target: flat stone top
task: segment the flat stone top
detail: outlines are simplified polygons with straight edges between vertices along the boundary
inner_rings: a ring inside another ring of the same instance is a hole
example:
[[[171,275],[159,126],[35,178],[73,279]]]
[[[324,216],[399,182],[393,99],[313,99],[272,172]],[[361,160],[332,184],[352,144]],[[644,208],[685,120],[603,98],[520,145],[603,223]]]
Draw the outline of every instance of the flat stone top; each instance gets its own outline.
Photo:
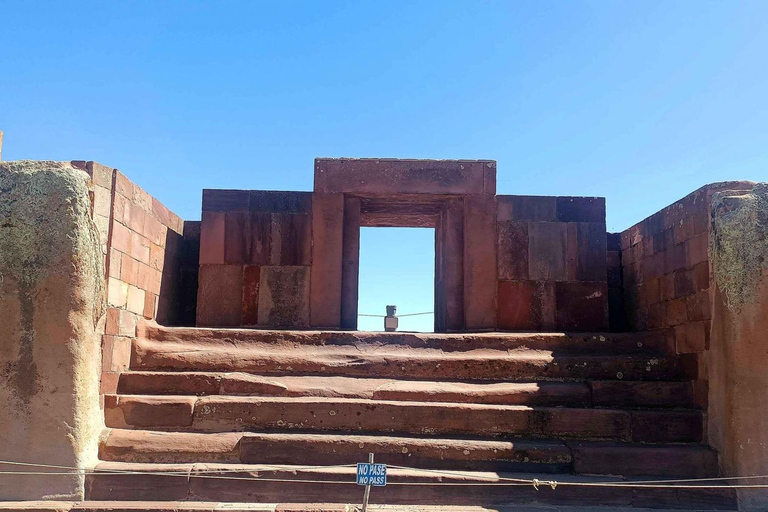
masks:
[[[388,196],[407,194],[462,195],[474,194],[495,195],[496,189],[496,162],[492,160],[441,160],[350,158],[316,158],[315,163],[314,192]]]

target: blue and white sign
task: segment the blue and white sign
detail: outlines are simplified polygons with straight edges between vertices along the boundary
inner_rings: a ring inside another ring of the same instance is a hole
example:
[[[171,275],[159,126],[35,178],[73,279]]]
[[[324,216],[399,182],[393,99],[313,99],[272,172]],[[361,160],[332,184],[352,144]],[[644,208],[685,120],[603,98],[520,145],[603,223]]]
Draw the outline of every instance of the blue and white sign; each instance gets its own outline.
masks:
[[[386,486],[386,464],[366,463],[358,463],[357,466],[356,483],[359,485]]]

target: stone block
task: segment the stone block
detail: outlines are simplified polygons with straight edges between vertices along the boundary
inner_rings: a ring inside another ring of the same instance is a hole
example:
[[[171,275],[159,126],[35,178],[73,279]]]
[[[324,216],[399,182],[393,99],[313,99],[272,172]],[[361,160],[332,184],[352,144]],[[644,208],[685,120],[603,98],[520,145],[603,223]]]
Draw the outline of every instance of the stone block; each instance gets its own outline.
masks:
[[[693,293],[696,292],[694,271],[691,269],[682,269],[673,273],[675,297],[684,297]]]
[[[260,278],[258,292],[258,325],[268,327],[305,328],[309,326],[309,268],[301,266],[268,266],[260,268]]]
[[[543,196],[497,196],[497,217],[498,221],[522,221],[553,222],[557,220],[556,211],[556,198]]]
[[[315,178],[314,191],[324,193],[385,194],[480,194],[493,196],[495,189],[495,183],[486,183],[486,168],[495,168],[495,162],[484,161],[376,159],[325,159],[317,158],[315,162]]]
[[[700,263],[708,261],[708,244],[709,240],[708,235],[706,232],[688,239],[684,244],[685,248],[685,262],[687,267],[692,267]]]
[[[705,291],[702,291],[686,297],[686,304],[687,316],[690,321],[694,321],[709,320],[711,317],[711,305],[709,297],[709,293]]]
[[[225,212],[225,238],[224,251],[225,263],[230,264],[243,264],[249,259],[248,254],[250,250],[250,214],[246,211]]]
[[[125,307],[127,303],[128,291],[129,284],[111,276],[108,280],[107,295],[108,305],[115,307]]]
[[[684,298],[677,298],[665,303],[666,306],[665,319],[666,326],[671,327],[684,323],[688,320],[687,316],[686,303]]]
[[[198,297],[197,302],[197,317],[196,321],[198,326],[241,326],[242,317],[243,265],[201,265],[199,273]]]
[[[526,280],[528,277],[528,222],[506,221],[500,221],[498,224],[498,278],[502,280]]]
[[[674,330],[676,343],[676,350],[678,354],[685,353],[695,353],[702,352],[707,349],[708,329],[707,325],[705,321],[696,321],[681,324],[676,326]]]
[[[343,194],[323,194],[315,193],[312,202],[312,244],[310,314],[311,326],[321,328],[339,328],[341,319],[342,263],[343,240],[344,198]]]
[[[557,282],[555,289],[556,324],[558,328],[569,330],[584,331],[597,331],[604,330],[607,325],[607,284],[603,282]]]
[[[604,222],[580,222],[568,225],[576,230],[575,247],[569,243],[567,250],[569,255],[573,253],[576,264],[576,270],[575,279],[581,281],[607,281],[606,260],[606,230]],[[572,238],[570,236],[567,241],[571,242]]]
[[[248,258],[248,262],[253,265],[268,265],[273,262],[271,251],[272,245],[271,241],[272,235],[272,214],[261,212],[251,212],[250,217],[250,246]],[[275,264],[280,264],[278,260]]]
[[[253,265],[245,265],[243,273],[242,325],[249,326],[258,325],[258,303],[260,275],[260,267]]]
[[[135,314],[142,315],[144,310],[145,300],[145,291],[135,286],[129,285],[126,307],[129,311]]]
[[[111,247],[125,254],[129,254],[132,240],[132,233],[127,227],[117,222],[113,222],[111,240]]]
[[[203,212],[215,211],[220,212],[249,211],[249,191],[245,190],[218,190],[204,189],[202,196],[202,208]]]
[[[605,199],[600,197],[556,197],[556,217],[559,222],[590,222],[605,223]]]
[[[276,265],[309,265],[311,257],[311,215],[301,214],[272,214],[271,231],[271,264]]]
[[[540,281],[562,281],[567,278],[566,267],[567,241],[567,224],[556,222],[531,222],[528,227],[529,239],[529,279]]]
[[[669,274],[685,267],[685,248],[684,244],[676,244],[667,248],[666,252],[664,253],[665,257],[665,262],[664,273]]]
[[[499,281],[497,297],[498,305],[498,316],[497,320],[498,328],[504,330],[536,330],[553,327],[555,318],[555,303],[554,284],[531,281]]]
[[[670,273],[663,276],[660,281],[660,297],[661,301],[668,301],[673,299],[677,296],[675,295],[674,278],[674,274]]]
[[[700,291],[707,290],[709,287],[710,276],[709,271],[709,265],[708,261],[704,261],[695,265],[693,268],[693,286],[695,291]]]
[[[310,214],[312,210],[312,192],[296,192],[251,190],[249,192],[249,207],[250,211],[255,212],[289,214]]]
[[[141,262],[148,264],[150,255],[150,243],[148,239],[136,232],[131,232],[131,243],[129,253],[132,257]]]
[[[495,197],[483,195],[465,196],[464,213],[465,228],[464,237],[464,262],[470,263],[464,265],[464,297],[466,330],[485,330],[494,328],[496,320],[496,295],[497,273],[496,245],[497,237]]]
[[[225,260],[225,214],[221,212],[203,211],[200,229],[200,244],[199,265],[214,264],[224,264]]]

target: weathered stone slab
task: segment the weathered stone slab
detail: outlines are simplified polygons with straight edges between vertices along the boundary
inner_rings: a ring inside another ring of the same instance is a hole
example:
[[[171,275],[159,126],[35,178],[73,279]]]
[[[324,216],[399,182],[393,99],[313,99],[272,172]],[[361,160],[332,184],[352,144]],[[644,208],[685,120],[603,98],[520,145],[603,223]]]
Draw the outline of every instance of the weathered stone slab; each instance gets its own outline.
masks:
[[[258,322],[259,326],[294,328],[305,328],[309,326],[309,268],[302,266],[261,266],[260,275],[258,310]]]
[[[98,234],[92,224],[87,173],[71,167],[68,163],[19,161],[0,165],[0,317],[0,459],[83,468],[90,467],[96,462],[98,437],[102,423],[98,397],[101,362],[100,337],[96,327],[104,311],[104,269]],[[38,499],[55,495],[63,499],[83,499],[83,477],[54,475],[4,475],[0,480],[0,496],[5,500]],[[19,470],[6,465],[5,470]]]
[[[199,278],[197,308],[197,316],[196,321],[198,326],[241,326],[242,315],[243,277],[243,265],[201,265],[199,273]]]

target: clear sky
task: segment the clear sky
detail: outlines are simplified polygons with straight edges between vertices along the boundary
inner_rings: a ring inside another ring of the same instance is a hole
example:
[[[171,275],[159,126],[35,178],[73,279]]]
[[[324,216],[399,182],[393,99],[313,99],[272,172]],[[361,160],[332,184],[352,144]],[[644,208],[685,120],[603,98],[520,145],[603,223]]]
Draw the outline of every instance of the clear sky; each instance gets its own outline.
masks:
[[[705,183],[729,179],[768,180],[768,3],[764,1],[478,1],[242,1],[31,2],[0,0],[0,129],[5,132],[3,159],[92,159],[119,168],[185,219],[199,219],[201,188],[312,190],[312,158],[319,156],[450,158],[488,158],[497,160],[499,194],[586,195],[607,197],[609,231],[622,230]],[[392,256],[432,263],[432,232],[417,230],[410,244],[391,245],[391,235],[363,235],[363,266],[391,287],[376,288],[376,297],[361,288],[361,310],[381,311],[386,302],[403,303],[431,282],[430,265],[415,279],[392,279]]]

